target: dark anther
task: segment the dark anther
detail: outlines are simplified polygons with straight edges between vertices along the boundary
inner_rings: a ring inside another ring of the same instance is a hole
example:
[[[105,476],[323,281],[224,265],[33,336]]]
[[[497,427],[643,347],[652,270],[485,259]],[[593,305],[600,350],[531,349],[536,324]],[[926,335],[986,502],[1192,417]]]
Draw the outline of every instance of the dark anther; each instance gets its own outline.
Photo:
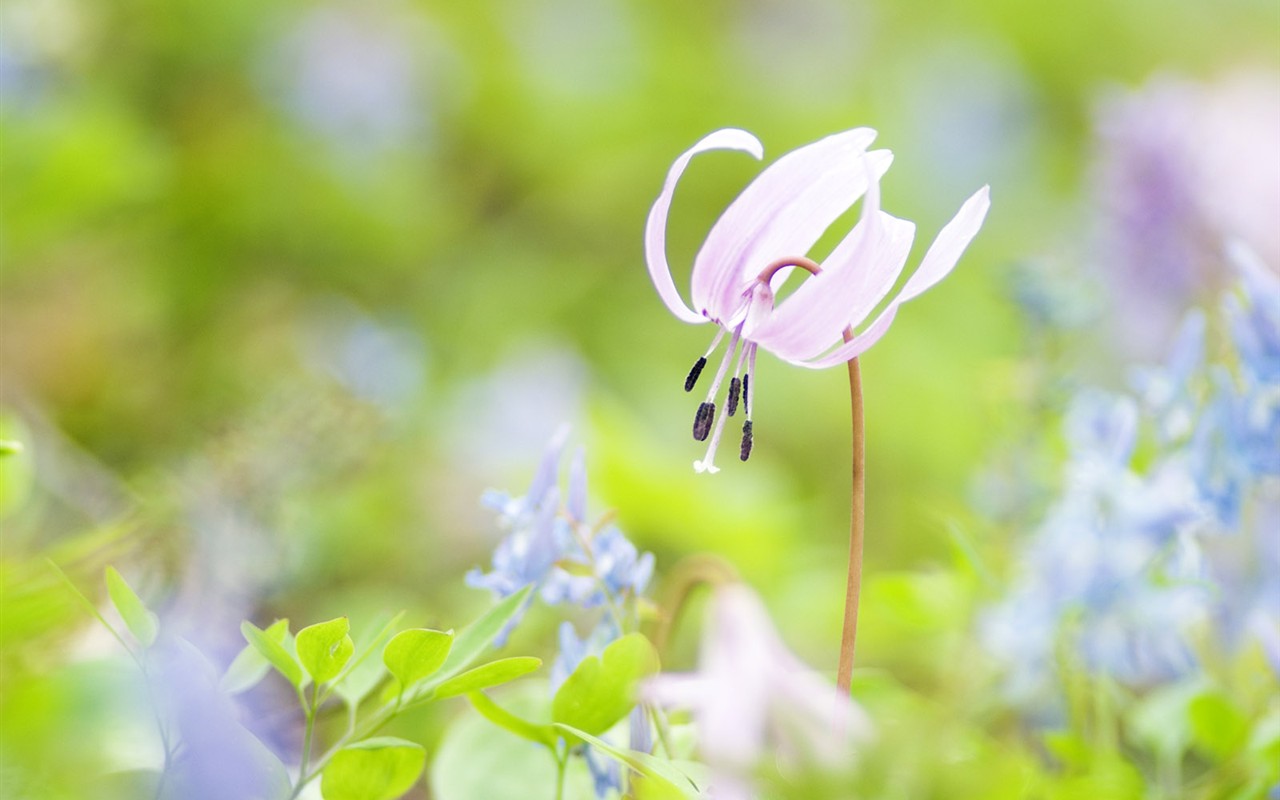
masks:
[[[751,413],[751,409],[749,395],[749,374],[744,374],[742,380],[741,395],[745,413],[749,415]]]
[[[696,414],[693,429],[693,436],[695,440],[700,441],[706,440],[711,428],[715,412],[715,406],[713,403],[705,402],[700,405]]]
[[[707,362],[705,357],[699,357],[693,366],[685,382],[685,391],[688,392],[692,390]]]
[[[749,458],[752,448],[753,443],[752,422],[749,420],[744,423],[740,451],[740,460],[745,462]]]
[[[726,412],[729,416],[733,416],[736,412],[738,405],[741,388],[741,382],[737,377],[731,378],[727,400]]]

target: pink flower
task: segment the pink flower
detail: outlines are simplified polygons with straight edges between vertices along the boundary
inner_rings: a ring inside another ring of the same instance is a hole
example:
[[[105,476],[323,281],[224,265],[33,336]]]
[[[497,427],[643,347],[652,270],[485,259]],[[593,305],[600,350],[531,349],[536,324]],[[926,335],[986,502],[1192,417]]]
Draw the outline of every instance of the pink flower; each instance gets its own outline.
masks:
[[[833,135],[787,154],[761,173],[726,210],[710,231],[693,264],[690,308],[676,289],[665,253],[666,221],[676,184],[694,154],[715,149],[741,150],[762,159],[763,147],[753,135],[737,128],[710,133],[676,160],[646,222],[645,243],[647,267],[660,296],[677,318],[690,323],[715,322],[719,329],[707,353],[697,360],[685,384],[688,392],[727,333],[730,342],[693,424],[695,440],[711,438],[705,458],[693,464],[698,471],[716,472],[714,455],[727,417],[735,415],[740,399],[745,418],[740,457],[746,461],[752,448],[752,376],[759,346],[790,363],[809,368],[826,368],[857,357],[885,334],[901,304],[927,290],[949,273],[983,222],[990,204],[986,186],[969,198],[929,248],[915,273],[877,316],[848,342],[841,341],[844,330],[860,326],[888,295],[903,270],[914,236],[914,224],[880,211],[878,182],[893,160],[889,150],[866,151],[877,133],[865,127]],[[861,219],[820,266],[820,270],[775,307],[776,292],[796,265],[834,221],[865,195]],[[732,372],[723,415],[715,422],[715,401],[732,362]]]
[[[714,797],[724,799],[750,797],[750,782],[747,776],[766,758],[799,765],[846,766],[856,743],[870,737],[870,722],[851,698],[807,668],[787,647],[778,635],[759,597],[743,584],[731,584],[718,588],[711,602],[699,658],[699,671],[691,674],[664,674],[650,680],[643,690],[646,697],[656,703],[690,709],[694,712],[701,757],[715,770]]]

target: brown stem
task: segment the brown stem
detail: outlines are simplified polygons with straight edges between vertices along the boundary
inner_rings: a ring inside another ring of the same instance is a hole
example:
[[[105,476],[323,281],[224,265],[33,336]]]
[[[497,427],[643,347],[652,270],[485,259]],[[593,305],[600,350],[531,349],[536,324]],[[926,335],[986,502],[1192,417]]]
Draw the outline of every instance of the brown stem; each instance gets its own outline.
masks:
[[[843,627],[837,677],[838,691],[850,692],[858,615],[858,609],[861,584],[865,519],[865,445],[863,403],[858,358],[848,361],[851,407],[852,437],[852,453],[850,546]],[[846,329],[843,336],[846,342],[852,338],[852,330]]]
[[[673,631],[688,603],[693,591],[703,586],[712,587],[736,582],[740,579],[732,565],[719,557],[706,555],[696,555],[684,558],[669,571],[664,588],[665,600],[661,607],[668,610],[667,614],[660,618],[652,639],[659,656],[664,658]]]
[[[847,361],[849,374],[852,425],[850,550],[841,645],[837,675],[837,688],[843,692],[850,692],[857,625],[859,598],[861,586],[865,516],[865,445],[863,403],[858,358]],[[799,267],[816,276],[822,271],[818,263],[803,257],[785,257],[770,263],[757,278],[767,284],[777,271],[785,267]],[[843,331],[843,340],[848,343],[853,337],[852,327]]]

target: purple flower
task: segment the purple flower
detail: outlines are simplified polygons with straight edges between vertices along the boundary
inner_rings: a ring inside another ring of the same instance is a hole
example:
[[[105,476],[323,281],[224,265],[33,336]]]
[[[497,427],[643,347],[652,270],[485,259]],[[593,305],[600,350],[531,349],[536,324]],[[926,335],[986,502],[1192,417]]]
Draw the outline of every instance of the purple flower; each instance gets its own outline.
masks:
[[[664,674],[647,682],[643,694],[653,702],[693,709],[698,729],[698,742],[703,759],[715,770],[714,796],[722,800],[751,797],[749,774],[764,759],[838,766],[848,761],[854,741],[868,737],[871,727],[863,711],[846,695],[808,669],[786,646],[777,633],[758,595],[742,584],[719,587],[712,601],[696,674]]]
[[[646,222],[645,247],[649,273],[662,300],[680,320],[691,323],[714,322],[719,328],[707,352],[697,360],[685,384],[689,391],[726,334],[730,341],[694,423],[695,440],[711,438],[705,458],[693,464],[698,471],[717,472],[713,459],[727,417],[735,415],[740,399],[745,418],[740,457],[746,461],[752,445],[752,380],[757,349],[761,347],[790,363],[813,369],[833,366],[855,358],[885,335],[901,304],[923,292],[948,274],[983,222],[989,206],[988,186],[969,198],[926,253],[918,269],[875,319],[848,342],[840,341],[846,328],[860,327],[892,289],[904,267],[914,236],[914,224],[880,211],[878,182],[893,160],[889,150],[866,151],[877,133],[865,127],[833,135],[787,154],[761,173],[725,211],[708,235],[693,264],[690,308],[676,289],[665,253],[666,221],[677,182],[694,154],[716,149],[740,150],[762,159],[763,147],[752,134],[734,128],[710,133],[676,160]],[[803,258],[828,227],[865,194],[861,220],[820,266]],[[821,269],[775,307],[775,295],[796,265]],[[733,362],[724,414],[714,426],[715,401]]]

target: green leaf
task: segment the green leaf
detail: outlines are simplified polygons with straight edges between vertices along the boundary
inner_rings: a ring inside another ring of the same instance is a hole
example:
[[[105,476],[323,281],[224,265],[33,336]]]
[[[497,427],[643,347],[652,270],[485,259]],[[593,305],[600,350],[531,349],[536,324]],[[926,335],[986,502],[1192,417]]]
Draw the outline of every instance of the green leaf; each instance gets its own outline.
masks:
[[[383,652],[383,661],[391,675],[399,682],[402,690],[407,689],[422,679],[435,673],[446,660],[454,640],[453,631],[445,632],[427,629],[408,629],[397,634],[388,642]]]
[[[220,682],[220,688],[230,694],[238,694],[248,690],[257,685],[270,669],[271,665],[261,653],[251,644],[246,644],[228,667]],[[287,632],[287,620],[278,620],[264,631],[267,636],[282,643]]]
[[[533,745],[524,737],[515,735],[468,708],[469,713],[454,715],[429,758],[430,794],[431,800],[550,800],[557,778],[556,755],[546,746]],[[526,719],[549,719],[550,698],[544,681],[528,680],[510,684],[501,691],[501,702],[504,708]],[[564,800],[595,800],[594,784],[585,758],[569,758],[564,777]]]
[[[13,440],[6,440],[0,439],[0,457],[5,457],[18,454],[23,451],[23,446],[21,442]]]
[[[490,662],[462,673],[439,684],[432,695],[432,699],[442,699],[472,692],[506,683],[538,669],[542,663],[541,659],[534,657],[513,657]]]
[[[130,631],[143,647],[150,647],[156,640],[158,633],[158,619],[145,605],[120,574],[109,565],[106,569],[106,582],[110,599]]]
[[[554,723],[554,728],[567,735],[570,740],[579,739],[585,741],[596,749],[618,761],[646,778],[644,797],[660,800],[683,800],[700,796],[690,777],[684,775],[669,762],[639,751],[616,747],[581,730],[568,725]]]
[[[495,724],[521,737],[555,750],[557,738],[554,728],[549,725],[532,723],[517,716],[498,705],[482,692],[472,692],[467,695],[469,700],[480,714]]]
[[[388,639],[406,612],[400,611],[384,624],[373,637],[366,642],[362,641],[358,646],[358,653],[348,664],[343,673],[336,681],[336,691],[350,707],[355,708],[378,683],[384,674],[384,667],[379,659],[371,659],[370,656]]]
[[[640,633],[632,633],[618,639],[605,648],[600,657],[589,656],[583,660],[556,693],[552,703],[552,717],[554,722],[573,727],[593,735],[604,733],[624,717],[634,705],[635,690],[639,681],[655,673],[658,668],[658,656],[649,641]]]
[[[1209,690],[1192,700],[1188,709],[1192,733],[1196,744],[1200,749],[1212,755],[1223,758],[1233,755],[1244,743],[1248,734],[1249,724],[1245,716],[1225,694],[1217,690]]]
[[[248,621],[243,621],[241,627],[242,634],[248,642],[296,688],[302,688],[304,677],[302,669],[298,662],[285,648],[283,643],[271,637]],[[287,631],[287,620],[282,620],[285,624]]]
[[[532,586],[528,586],[509,596],[491,608],[480,617],[458,633],[447,658],[434,678],[442,681],[459,673],[473,662],[493,641],[512,618],[517,614],[532,590]]]
[[[322,772],[321,793],[325,800],[395,800],[409,791],[422,773],[426,763],[426,752],[424,748],[412,742],[392,737],[376,737],[350,745],[337,752]]]
[[[298,659],[317,684],[323,684],[338,676],[354,652],[354,643],[349,635],[350,623],[346,616],[304,627],[294,638]]]

